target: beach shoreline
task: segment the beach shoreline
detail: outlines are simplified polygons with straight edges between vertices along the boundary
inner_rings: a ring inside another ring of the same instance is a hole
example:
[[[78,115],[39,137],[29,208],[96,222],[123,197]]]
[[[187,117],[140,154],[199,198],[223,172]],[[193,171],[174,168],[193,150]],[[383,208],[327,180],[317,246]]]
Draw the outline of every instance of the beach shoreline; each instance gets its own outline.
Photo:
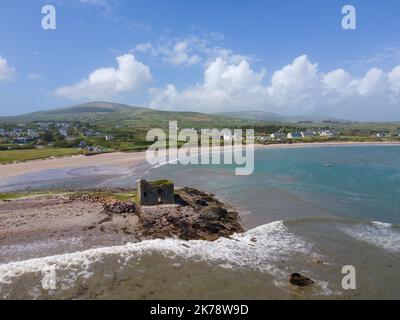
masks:
[[[62,197],[69,194],[69,189],[60,189],[61,194],[51,194],[29,198],[25,196],[1,202],[1,218],[0,239],[3,243],[0,267],[8,280],[0,283],[0,291],[4,297],[26,297],[30,299],[47,298],[102,298],[103,292],[109,297],[139,298],[151,291],[154,299],[164,297],[157,284],[153,289],[154,272],[161,277],[158,281],[165,281],[164,274],[171,275],[166,285],[169,289],[185,271],[192,275],[194,269],[206,285],[203,291],[198,291],[189,297],[198,298],[213,292],[210,288],[214,283],[216,272],[229,282],[229,293],[216,291],[229,299],[231,293],[240,298],[244,296],[242,284],[248,284],[250,279],[254,280],[249,286],[246,296],[268,298],[293,298],[293,293],[299,298],[340,298],[340,284],[335,275],[340,273],[340,269],[335,269],[341,262],[344,255],[347,264],[359,266],[360,273],[371,274],[378,270],[385,274],[384,284],[377,289],[362,293],[362,297],[391,296],[391,292],[398,289],[391,279],[397,275],[394,267],[398,261],[396,253],[391,251],[398,238],[397,231],[390,225],[376,225],[373,221],[391,222],[382,217],[364,216],[360,219],[343,220],[340,216],[327,216],[328,210],[338,208],[332,204],[341,201],[327,202],[326,208],[311,198],[304,200],[295,188],[292,198],[286,191],[277,197],[282,191],[272,192],[269,184],[254,184],[247,182],[239,191],[219,192],[217,186],[204,183],[216,173],[212,169],[204,179],[202,173],[190,172],[189,178],[202,180],[194,188],[205,191],[238,213],[244,232],[221,238],[215,241],[185,240],[169,237],[160,240],[158,236],[142,240],[136,228],[139,222],[134,215],[107,215],[102,205],[77,199],[73,200]],[[333,155],[342,152],[348,156],[347,160],[365,156],[364,151],[375,156],[375,149],[354,150],[348,154],[353,146],[382,146],[382,143],[330,143],[304,144],[256,145],[257,150],[286,148],[274,156],[290,159],[286,150],[294,148],[350,147],[345,153],[343,148],[331,149]],[[90,163],[98,170],[107,170],[107,164],[133,166],[136,171],[149,166],[138,165],[146,162],[145,153],[123,153],[90,157],[84,165],[79,156],[75,163],[82,167]],[[61,284],[70,283],[69,289],[50,292],[41,289],[42,269],[49,264],[56,266],[58,280]],[[289,275],[298,271],[316,281],[307,291],[299,291],[289,283]],[[308,160],[314,151],[318,154],[329,154],[330,150],[300,149],[294,153]],[[324,157],[314,166],[332,177],[338,166],[326,167]],[[285,186],[287,182],[299,184],[303,181],[281,180],[279,175],[272,182],[273,188],[279,188],[279,183]],[[178,185],[191,185],[190,181],[177,179],[167,171],[165,177],[170,178]],[[356,253],[367,251],[375,263],[370,265],[363,264],[365,257]],[[398,144],[386,143],[386,150],[398,155]],[[184,293],[180,290],[174,291],[168,290],[169,297],[180,299]],[[47,164],[42,175],[53,174],[48,165],[56,160],[38,161]],[[258,156],[265,156],[259,161],[270,161],[269,152],[259,152]],[[164,178],[163,173],[156,170],[150,179]],[[190,291],[196,283],[192,276],[186,282]],[[225,187],[229,181],[222,175],[218,186]],[[348,195],[338,192],[338,199],[349,199],[353,194]],[[136,174],[127,176],[126,180],[131,183],[137,178]],[[392,239],[388,250],[386,241],[383,248],[381,241],[388,238]],[[78,285],[74,280],[76,271],[81,275]],[[361,286],[372,280],[359,278]],[[114,281],[116,274],[124,279],[118,283]],[[243,281],[235,283],[238,274],[243,276]],[[149,217],[153,218],[154,208],[149,208]],[[24,271],[19,274],[12,271],[17,268]],[[331,246],[340,248],[340,252],[333,251]],[[142,291],[137,295],[138,282]],[[251,218],[255,225],[247,225]],[[185,215],[185,209],[180,207],[180,212]],[[165,214],[170,208],[161,208]],[[27,174],[27,179],[37,179]],[[374,283],[382,280],[374,277]],[[104,269],[109,273],[104,278]],[[162,217],[158,222],[164,224]],[[361,198],[364,204],[367,198]],[[30,296],[31,292],[39,294]],[[86,289],[82,291],[82,283]]]
[[[88,167],[101,165],[108,166],[114,166],[134,169],[141,165],[146,163],[146,151],[138,152],[120,152],[108,153],[90,156],[79,155],[73,156],[28,161],[24,162],[5,164],[0,166],[0,177],[6,178],[48,170],[66,168]],[[400,146],[400,142],[391,141],[385,142],[341,142],[317,142],[307,143],[305,142],[289,144],[285,143],[279,144],[255,144],[255,149],[269,149],[292,148],[317,147],[352,146]]]

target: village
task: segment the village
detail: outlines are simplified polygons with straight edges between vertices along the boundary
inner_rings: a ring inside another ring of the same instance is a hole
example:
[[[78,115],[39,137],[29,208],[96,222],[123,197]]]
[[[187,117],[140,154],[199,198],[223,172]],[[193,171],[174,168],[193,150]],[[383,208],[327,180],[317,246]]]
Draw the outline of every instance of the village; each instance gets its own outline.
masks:
[[[0,150],[36,149],[47,148],[77,148],[89,152],[101,152],[117,150],[126,151],[133,150],[139,146],[144,149],[150,145],[145,139],[145,131],[139,131],[131,126],[123,126],[119,124],[99,125],[77,120],[72,121],[39,121],[20,123],[0,123]],[[300,124],[281,125],[275,122],[275,124],[256,127],[254,139],[256,143],[263,144],[304,142],[343,141],[362,139],[366,141],[395,140],[400,139],[400,128],[395,128],[391,130],[354,130],[350,128],[322,127],[316,127],[302,128]],[[222,141],[234,140],[238,138],[232,133],[225,133],[224,129],[219,129]],[[192,128],[191,130],[201,134],[204,129]],[[227,129],[226,132],[234,132]]]
[[[71,122],[61,121],[49,121],[47,122],[19,123],[15,125],[11,124],[7,124],[0,128],[0,150],[24,149],[35,148],[39,149],[47,147],[64,148],[79,148],[94,152],[99,151],[104,151],[106,148],[100,145],[95,145],[94,141],[99,141],[110,142],[114,140],[114,135],[103,133],[89,126],[78,121]]]

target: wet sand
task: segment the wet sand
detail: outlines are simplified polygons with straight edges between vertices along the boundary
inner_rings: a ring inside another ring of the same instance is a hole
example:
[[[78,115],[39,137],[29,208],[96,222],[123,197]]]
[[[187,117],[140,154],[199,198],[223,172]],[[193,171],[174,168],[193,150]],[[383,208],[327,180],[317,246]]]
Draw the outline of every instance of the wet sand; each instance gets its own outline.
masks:
[[[79,201],[72,201],[60,195],[44,196],[0,202],[0,264],[12,261],[17,261],[96,248],[104,246],[119,245],[137,241],[134,232],[137,222],[137,217],[129,214],[111,215],[104,211],[102,204]]]
[[[7,164],[0,166],[0,177],[8,177],[54,169],[81,167],[88,167],[102,164],[119,167],[127,167],[125,168],[133,167],[145,161],[146,159],[146,152],[128,153],[116,152],[118,153],[110,153],[91,156],[85,156],[81,155],[52,159],[36,160],[18,163]]]
[[[83,155],[60,158],[28,161],[19,163],[6,164],[0,166],[0,177],[9,177],[48,170],[54,169],[86,167],[102,165],[107,166],[111,166],[123,168],[134,168],[146,162],[146,151],[141,152],[129,152],[125,153],[121,152],[103,154],[91,156],[88,157]],[[323,146],[343,146],[372,145],[400,145],[400,142],[335,142],[313,143],[276,144],[264,145],[256,145],[256,148],[269,148],[273,149],[278,148],[320,147]]]

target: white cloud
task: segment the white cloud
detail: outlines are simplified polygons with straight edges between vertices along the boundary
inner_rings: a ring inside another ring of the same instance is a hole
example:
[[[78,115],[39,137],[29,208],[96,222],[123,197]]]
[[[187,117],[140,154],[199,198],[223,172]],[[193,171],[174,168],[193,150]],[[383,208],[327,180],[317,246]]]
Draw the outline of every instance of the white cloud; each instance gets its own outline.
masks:
[[[154,43],[150,42],[147,42],[136,45],[132,52],[135,53],[150,55],[154,57],[160,57],[163,63],[165,63],[174,67],[189,67],[200,64],[207,65],[211,63],[215,58],[220,57],[233,62],[238,62],[246,56],[236,55],[230,50],[215,45],[215,41],[222,41],[223,35],[212,33],[201,36],[192,35],[182,38],[162,39]]]
[[[16,76],[16,72],[14,68],[9,66],[7,60],[3,58],[0,55],[0,81],[6,81],[4,80],[13,81]]]
[[[178,92],[174,85],[170,84],[164,89],[151,89],[152,98],[150,106],[160,108],[191,110],[206,112],[216,112],[224,110],[266,110],[291,114],[295,114],[319,112],[346,114],[355,114],[378,108],[382,110],[393,110],[400,103],[400,65],[387,73],[380,69],[372,68],[361,78],[354,77],[344,70],[340,69],[325,73],[319,72],[317,64],[312,64],[306,55],[296,58],[292,63],[273,73],[270,79],[269,83],[265,83],[265,70],[255,71],[251,68],[249,59],[242,56],[236,56],[232,60],[232,55],[227,54],[216,58],[205,66],[203,82]]]
[[[306,55],[303,55],[294,60],[293,63],[286,66],[280,70],[276,71],[272,77],[271,84],[268,88],[268,91],[274,104],[286,108],[292,105],[302,105],[302,109],[311,109],[316,102],[314,98],[320,91],[322,82],[318,72],[317,64],[311,64]]]
[[[36,73],[29,73],[27,76],[28,79],[31,80],[40,80],[44,77],[40,74]]]
[[[123,92],[134,92],[140,89],[143,85],[152,80],[152,76],[149,67],[136,60],[135,56],[131,54],[127,54],[117,57],[116,59],[118,63],[118,68],[111,67],[98,69],[93,72],[85,79],[71,86],[66,86],[59,88],[55,91],[56,95],[67,98],[74,99],[88,98],[89,99],[105,99],[116,95]]]
[[[185,40],[176,43],[171,50],[166,50],[165,55],[166,53],[165,60],[175,66],[185,65],[186,66],[191,66],[200,63],[202,59],[197,55],[192,53],[193,50],[189,41]]]
[[[338,69],[324,75],[322,80],[323,82],[325,92],[330,92],[335,93],[341,96],[347,96],[351,94],[354,90],[352,83],[352,78],[350,74],[346,71],[342,69]]]
[[[252,97],[252,103],[262,103],[265,94],[267,93],[260,84],[265,74],[265,69],[258,72],[251,71],[249,63],[245,60],[236,63],[230,64],[222,58],[216,58],[213,62],[209,64],[204,73],[204,83],[193,87],[178,93],[174,85],[170,84],[163,90],[151,89],[154,98],[149,105],[156,107],[167,107],[181,109],[185,109],[189,107],[193,110],[202,111],[212,111],[217,112],[218,110],[243,106],[249,104],[248,97]]]
[[[388,80],[390,84],[390,87],[392,91],[398,94],[400,94],[400,65],[396,67],[388,74]]]
[[[195,36],[191,36],[184,39],[177,39],[154,44],[150,42],[139,44],[131,51],[135,53],[144,53],[149,54],[152,56],[161,56],[164,63],[166,63],[176,67],[188,67],[199,64],[204,59],[200,56],[204,54],[205,40],[199,38]]]
[[[152,43],[148,42],[146,43],[142,43],[136,46],[134,50],[133,50],[134,52],[145,53],[149,53],[154,56],[158,54],[158,50],[157,49],[153,47]]]
[[[373,96],[383,94],[387,92],[388,88],[388,81],[387,74],[383,72],[383,70],[376,68],[371,68],[367,73],[364,78],[355,81],[358,91],[361,96]]]

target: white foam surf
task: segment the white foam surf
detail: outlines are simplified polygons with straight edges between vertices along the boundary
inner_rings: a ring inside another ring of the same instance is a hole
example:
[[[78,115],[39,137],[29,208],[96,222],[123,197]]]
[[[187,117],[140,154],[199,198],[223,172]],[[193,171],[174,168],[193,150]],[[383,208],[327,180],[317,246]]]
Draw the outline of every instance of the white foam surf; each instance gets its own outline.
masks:
[[[391,252],[400,252],[400,232],[395,230],[392,224],[376,221],[369,223],[361,223],[356,225],[341,227],[340,229],[348,235],[360,241],[366,242],[370,244],[384,249]]]
[[[189,259],[195,262],[205,262],[225,268],[247,268],[271,274],[275,277],[277,284],[283,282],[287,283],[288,271],[283,267],[281,262],[295,256],[310,256],[312,245],[289,232],[283,222],[280,221],[258,227],[242,234],[237,234],[230,238],[222,238],[214,242],[198,241],[184,241],[175,239],[151,240],[114,247],[107,247],[85,251],[0,265],[0,298],[25,298],[29,299],[66,297],[73,298],[77,296],[80,288],[96,287],[100,290],[109,286],[116,278],[136,276],[142,276],[146,271],[140,265],[142,258],[152,254],[160,254],[172,262],[176,259]],[[57,276],[57,291],[44,291],[41,286],[45,270],[50,268],[54,268]],[[321,291],[326,292],[326,284],[317,281],[321,286]]]

